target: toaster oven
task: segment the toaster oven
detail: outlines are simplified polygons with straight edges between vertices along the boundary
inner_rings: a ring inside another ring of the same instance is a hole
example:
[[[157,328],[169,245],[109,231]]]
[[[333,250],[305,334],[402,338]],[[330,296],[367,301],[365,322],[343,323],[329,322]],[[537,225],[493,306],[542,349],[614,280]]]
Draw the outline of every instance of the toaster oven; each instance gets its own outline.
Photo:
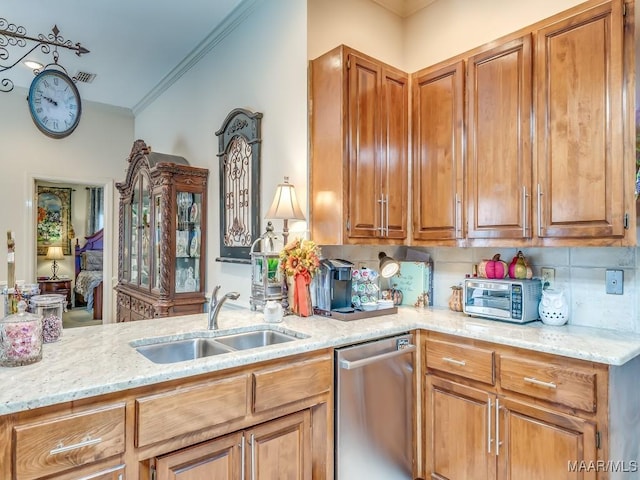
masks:
[[[542,284],[539,279],[523,280],[497,279],[481,279],[475,278],[464,280],[463,312],[471,316],[488,318],[518,323],[530,322],[539,319],[538,308],[542,291]]]

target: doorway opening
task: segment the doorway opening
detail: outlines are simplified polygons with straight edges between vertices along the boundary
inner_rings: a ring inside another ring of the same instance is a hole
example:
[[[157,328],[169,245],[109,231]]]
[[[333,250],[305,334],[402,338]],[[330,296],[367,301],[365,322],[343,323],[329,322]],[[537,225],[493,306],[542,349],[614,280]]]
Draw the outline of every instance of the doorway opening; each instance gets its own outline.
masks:
[[[66,295],[67,310],[63,315],[63,328],[96,325],[112,322],[112,318],[113,210],[113,180],[46,176],[34,174],[28,180],[31,200],[29,207],[31,211],[27,217],[30,221],[26,230],[33,242],[29,242],[30,251],[27,257],[30,263],[28,270],[37,281],[42,294],[54,293]],[[49,254],[50,247],[58,247],[57,256]]]

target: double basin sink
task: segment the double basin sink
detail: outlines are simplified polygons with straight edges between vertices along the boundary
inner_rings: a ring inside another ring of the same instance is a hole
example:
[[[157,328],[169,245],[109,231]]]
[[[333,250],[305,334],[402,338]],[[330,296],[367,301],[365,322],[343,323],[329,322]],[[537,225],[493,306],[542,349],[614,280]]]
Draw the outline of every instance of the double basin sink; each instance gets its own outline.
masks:
[[[133,342],[132,346],[141,354],[154,363],[162,364],[173,363],[238,351],[251,349],[293,341],[307,336],[297,332],[266,326],[259,326],[251,330],[228,334],[218,331],[208,331],[189,334],[177,339],[168,340],[154,339]]]

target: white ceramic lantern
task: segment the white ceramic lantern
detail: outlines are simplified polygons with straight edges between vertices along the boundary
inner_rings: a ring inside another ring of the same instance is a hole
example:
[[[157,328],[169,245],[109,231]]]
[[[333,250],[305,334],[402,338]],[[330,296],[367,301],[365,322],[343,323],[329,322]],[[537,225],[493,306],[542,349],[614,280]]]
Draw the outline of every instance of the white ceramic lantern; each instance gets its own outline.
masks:
[[[541,321],[548,325],[560,326],[566,324],[569,318],[569,306],[563,290],[551,289],[542,290],[542,296],[539,305],[539,313]]]

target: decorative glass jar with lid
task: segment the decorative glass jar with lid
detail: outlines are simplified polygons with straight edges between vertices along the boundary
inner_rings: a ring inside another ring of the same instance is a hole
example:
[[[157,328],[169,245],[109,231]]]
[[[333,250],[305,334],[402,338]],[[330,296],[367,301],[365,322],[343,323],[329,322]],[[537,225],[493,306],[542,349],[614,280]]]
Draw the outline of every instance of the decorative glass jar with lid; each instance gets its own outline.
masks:
[[[0,321],[0,366],[9,367],[26,365],[34,363],[42,359],[42,316],[35,314],[26,312],[27,304],[22,300],[18,302],[18,313],[9,315]]]
[[[30,310],[42,317],[42,330],[44,343],[49,343],[57,341],[62,334],[63,325],[62,320],[62,316],[66,302],[65,296],[60,294],[49,294],[45,295],[37,295],[32,297],[30,301]]]

